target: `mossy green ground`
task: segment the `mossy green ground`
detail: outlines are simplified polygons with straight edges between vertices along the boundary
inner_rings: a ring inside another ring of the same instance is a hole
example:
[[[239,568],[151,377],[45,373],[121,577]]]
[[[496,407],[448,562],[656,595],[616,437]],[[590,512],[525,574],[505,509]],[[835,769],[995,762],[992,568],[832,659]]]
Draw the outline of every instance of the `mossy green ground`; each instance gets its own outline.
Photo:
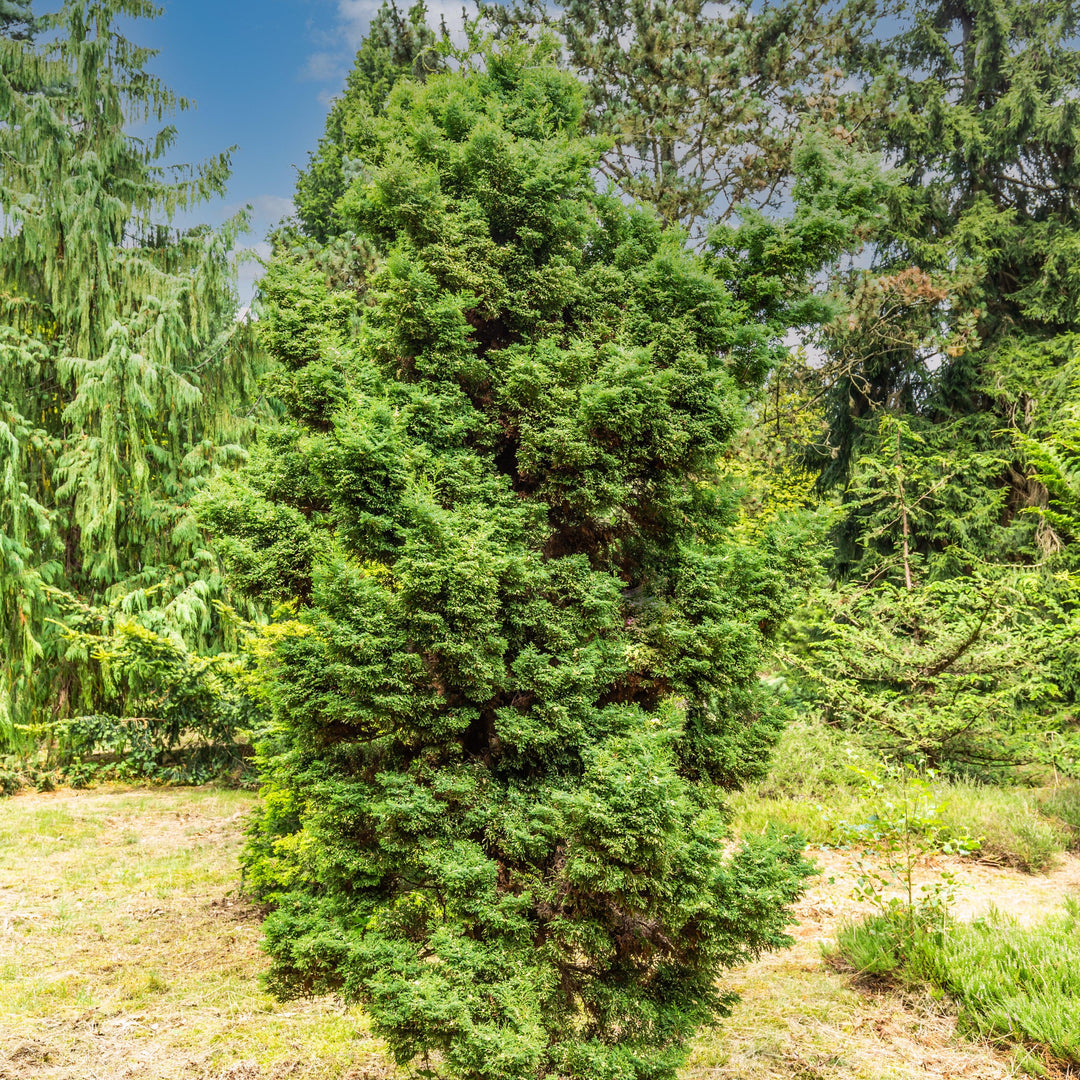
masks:
[[[114,789],[22,795],[0,802],[0,1077],[4,1080],[277,1080],[371,1080],[392,1075],[361,1014],[332,999],[278,1004],[260,989],[259,916],[238,894],[237,860],[244,818],[256,800],[248,793],[210,789]],[[789,1077],[846,1080],[895,1080],[931,1076],[991,1078],[1019,1075],[1014,1058],[956,1035],[955,1020],[943,1003],[868,990],[822,963],[820,945],[834,935],[838,921],[859,911],[848,898],[853,865],[847,852],[815,851],[823,871],[800,906],[795,948],[730,974],[744,1001],[718,1030],[698,1038],[684,1080],[770,1080]],[[961,896],[966,915],[992,902],[1038,918],[1080,882],[1080,860],[1062,854],[1054,873],[1033,878],[1015,870],[952,862],[963,878]]]

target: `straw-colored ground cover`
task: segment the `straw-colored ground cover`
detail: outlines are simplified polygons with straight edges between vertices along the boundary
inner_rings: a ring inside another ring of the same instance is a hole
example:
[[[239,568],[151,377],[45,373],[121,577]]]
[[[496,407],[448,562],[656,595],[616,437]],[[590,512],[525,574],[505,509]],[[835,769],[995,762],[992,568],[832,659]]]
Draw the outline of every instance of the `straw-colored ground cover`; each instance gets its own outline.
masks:
[[[160,789],[148,791],[100,791],[21,795],[0,803],[0,1078],[74,1080],[297,1077],[306,1080],[359,1080],[386,1075],[376,1044],[365,1034],[363,1016],[330,1000],[279,1005],[260,990],[259,916],[238,894],[237,861],[243,820],[253,801],[248,793],[210,789]]]
[[[238,894],[237,858],[245,815],[255,800],[247,793],[212,789],[100,790],[21,795],[0,802],[0,1080],[273,1080],[374,1080],[391,1074],[360,1013],[332,1000],[279,1004],[260,990],[259,916]],[[824,868],[799,910],[796,947],[730,975],[745,1000],[723,1027],[700,1040],[685,1073],[686,1080],[899,1080],[918,1077],[995,1078],[1019,1074],[1016,1058],[956,1035],[954,1017],[944,1003],[867,988],[822,963],[820,943],[834,935],[839,920],[858,912],[849,899],[852,860],[840,852],[814,852]],[[951,864],[961,878],[961,915],[992,903],[1024,918],[1037,919],[1080,885],[1080,859],[1063,855],[1050,875],[1036,877],[977,864]]]

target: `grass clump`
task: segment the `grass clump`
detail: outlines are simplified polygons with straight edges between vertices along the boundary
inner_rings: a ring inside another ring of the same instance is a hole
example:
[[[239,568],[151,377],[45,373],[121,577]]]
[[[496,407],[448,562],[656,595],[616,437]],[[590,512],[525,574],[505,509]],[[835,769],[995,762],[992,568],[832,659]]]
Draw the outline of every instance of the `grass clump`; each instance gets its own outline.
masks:
[[[1057,855],[1069,846],[1070,838],[1066,829],[1040,811],[1040,804],[1033,792],[1024,788],[995,786],[965,782],[954,782],[948,785],[948,796],[942,806],[943,827],[950,835],[966,831],[981,838],[980,859],[997,865],[1010,866],[1028,873],[1041,873],[1050,869]]]
[[[1069,849],[1075,851],[1080,850],[1080,780],[1062,785],[1057,784],[1040,792],[1037,797],[1040,812],[1050,818],[1067,839]]]
[[[735,828],[744,834],[767,832],[770,825],[778,825],[784,832],[797,831],[812,844],[837,844],[847,842],[843,823],[859,818],[863,801],[861,773],[874,769],[879,759],[849,735],[812,719],[799,719],[788,726],[776,747],[767,777],[730,796],[729,805],[735,816]]]
[[[778,744],[768,776],[730,798],[736,829],[744,834],[765,833],[772,824],[801,834],[810,844],[845,847],[859,846],[873,831],[867,799],[867,776],[878,776],[874,800],[903,800],[903,784],[896,781],[896,774],[852,734],[827,725],[811,716],[791,723]],[[983,861],[1032,873],[1046,873],[1063,850],[1080,850],[1080,781],[1043,788],[1004,783],[994,784],[938,775],[932,779],[934,799],[941,813],[935,829],[943,843],[972,839],[981,841],[977,854]]]
[[[841,928],[834,957],[861,974],[886,977],[910,988],[925,987],[956,1002],[962,1027],[971,1034],[999,1039],[1047,1061],[1067,1066],[1080,1065],[1080,899],[1068,898],[1062,909],[1037,925],[1025,926],[997,910],[967,924],[932,925],[911,922],[883,912]]]

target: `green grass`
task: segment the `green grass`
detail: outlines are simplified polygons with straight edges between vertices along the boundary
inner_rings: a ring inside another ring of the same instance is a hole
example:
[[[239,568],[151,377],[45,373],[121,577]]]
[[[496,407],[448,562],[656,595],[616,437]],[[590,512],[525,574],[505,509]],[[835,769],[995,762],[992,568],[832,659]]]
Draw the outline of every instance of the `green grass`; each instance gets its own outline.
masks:
[[[768,777],[729,798],[735,829],[742,834],[765,832],[771,825],[802,834],[809,844],[843,847],[857,842],[858,830],[873,811],[864,794],[862,774],[879,770],[881,762],[851,735],[812,720],[800,720],[788,726],[775,752]],[[1022,784],[996,785],[941,778],[933,785],[940,796],[942,839],[969,837],[982,838],[981,856],[985,861],[1035,874],[1050,870],[1059,852],[1080,847],[1080,783],[1073,781],[1037,789]],[[887,781],[882,796],[900,796]]]
[[[908,927],[904,921],[880,915],[845,925],[838,935],[836,956],[858,973],[886,977],[909,988],[927,987],[957,1003],[962,1027],[974,1035],[991,1037],[1015,1045],[1028,1070],[1038,1073],[1039,1060],[1063,1066],[1080,1066],[1080,899],[1069,898],[1061,910],[1037,925],[1025,926],[997,910],[968,924],[954,924],[941,931]]]
[[[1040,811],[1043,805],[1035,791],[1021,787],[998,787],[967,782],[948,784],[943,792],[943,821],[947,832],[955,836],[964,830],[982,840],[980,856],[983,860],[1012,867],[1030,873],[1039,873],[1050,869],[1057,855],[1070,846],[1071,835],[1059,822]]]
[[[1038,792],[1037,799],[1040,812],[1055,822],[1059,829],[1067,838],[1070,850],[1080,850],[1080,781],[1063,784],[1055,784]]]

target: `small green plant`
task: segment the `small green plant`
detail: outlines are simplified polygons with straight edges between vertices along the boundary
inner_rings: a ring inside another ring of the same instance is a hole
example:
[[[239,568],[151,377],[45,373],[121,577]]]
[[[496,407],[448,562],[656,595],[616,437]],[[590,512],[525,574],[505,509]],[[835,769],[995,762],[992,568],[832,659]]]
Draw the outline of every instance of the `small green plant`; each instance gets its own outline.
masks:
[[[95,763],[80,761],[75,761],[65,769],[65,777],[70,786],[77,789],[89,787],[98,776],[99,768]]]
[[[7,765],[0,768],[0,797],[8,797],[16,793],[22,787],[22,778],[18,770]]]
[[[855,899],[873,904],[882,915],[913,932],[916,926],[938,925],[943,931],[947,924],[949,908],[955,899],[956,877],[949,870],[942,870],[934,881],[916,887],[914,877],[917,866],[933,853],[969,855],[979,852],[981,840],[965,835],[947,835],[942,820],[944,805],[933,769],[921,773],[910,763],[883,765],[880,770],[855,770],[863,782],[864,798],[872,810],[868,820],[857,824],[844,823],[848,837],[866,844],[858,864],[859,875],[853,895]]]

